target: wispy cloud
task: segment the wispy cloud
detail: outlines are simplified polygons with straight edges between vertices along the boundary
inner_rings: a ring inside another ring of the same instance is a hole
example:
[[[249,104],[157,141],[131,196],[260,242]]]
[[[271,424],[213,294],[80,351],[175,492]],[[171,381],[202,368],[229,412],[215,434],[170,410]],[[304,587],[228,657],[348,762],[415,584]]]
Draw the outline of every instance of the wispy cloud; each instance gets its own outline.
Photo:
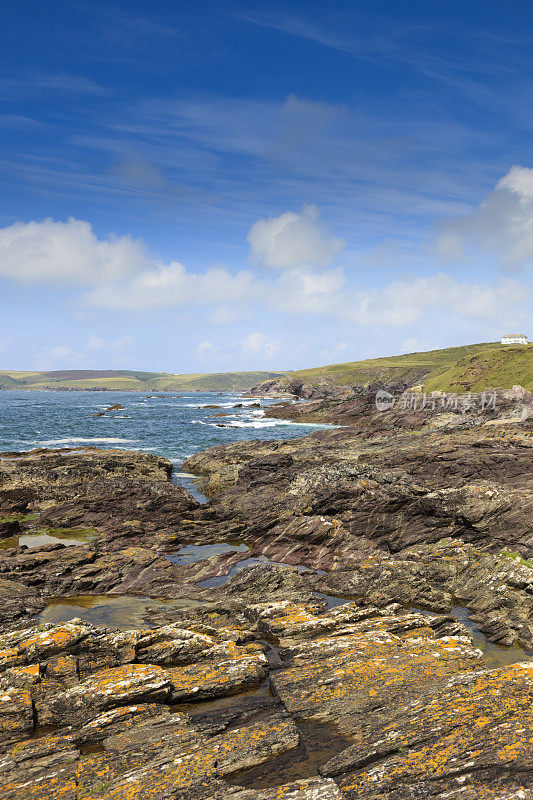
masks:
[[[0,128],[16,130],[33,130],[48,127],[46,123],[28,116],[13,114],[0,114]]]
[[[533,42],[533,37],[490,37],[491,48],[479,47],[479,38],[483,38],[483,31],[468,32],[463,28],[425,23],[399,24],[397,19],[391,20],[378,14],[371,15],[353,10],[348,19],[345,14],[323,13],[319,20],[303,14],[246,10],[238,13],[239,18],[252,24],[282,32],[346,54],[353,58],[383,65],[396,64],[417,72],[421,75],[454,87],[469,95],[482,94],[483,87],[470,76],[517,75],[524,75],[517,59],[517,44],[524,48],[524,65],[527,65],[527,49]],[[435,43],[437,33],[446,44],[439,48]],[[493,48],[500,45],[500,58],[495,60]],[[455,41],[455,47],[449,48],[449,41]],[[468,47],[463,46],[468,39]]]
[[[98,96],[103,96],[113,94],[110,89],[84,76],[58,73],[39,73],[28,77],[28,83],[38,87],[55,90]]]
[[[409,237],[431,216],[464,213],[476,189],[482,190],[496,169],[484,157],[487,150],[499,143],[494,133],[481,133],[459,122],[440,122],[429,105],[425,114],[408,118],[392,111],[387,116],[350,107],[290,95],[281,101],[205,96],[176,100],[148,100],[113,107],[97,125],[83,107],[71,111],[68,133],[42,140],[38,155],[23,149],[16,159],[7,158],[1,166],[7,179],[20,185],[21,181],[41,192],[76,197],[81,193],[101,203],[116,204],[117,197],[128,197],[128,214],[147,212],[146,200],[157,201],[148,210],[150,214],[181,205],[180,214],[221,214],[246,224],[252,207],[257,215],[276,216],[286,205],[300,207],[302,202],[319,200],[325,219],[332,218],[353,236],[359,229],[370,237],[387,227],[390,233]],[[464,180],[465,164],[470,174],[467,185]],[[113,213],[123,213],[122,203]]]
[[[105,97],[113,94],[111,89],[85,76],[65,73],[30,72],[16,77],[3,77],[0,81],[0,90],[7,99],[18,99],[22,96],[33,95],[40,90],[44,89],[51,92],[85,95],[91,95],[97,97]]]

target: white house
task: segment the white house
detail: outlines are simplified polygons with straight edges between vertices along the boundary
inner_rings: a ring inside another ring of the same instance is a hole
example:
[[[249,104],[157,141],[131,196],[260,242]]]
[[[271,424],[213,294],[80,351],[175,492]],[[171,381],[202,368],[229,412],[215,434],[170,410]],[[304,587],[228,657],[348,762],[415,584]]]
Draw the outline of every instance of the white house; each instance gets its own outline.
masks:
[[[501,337],[501,344],[520,344],[527,345],[528,341],[527,337],[523,334],[509,334]]]

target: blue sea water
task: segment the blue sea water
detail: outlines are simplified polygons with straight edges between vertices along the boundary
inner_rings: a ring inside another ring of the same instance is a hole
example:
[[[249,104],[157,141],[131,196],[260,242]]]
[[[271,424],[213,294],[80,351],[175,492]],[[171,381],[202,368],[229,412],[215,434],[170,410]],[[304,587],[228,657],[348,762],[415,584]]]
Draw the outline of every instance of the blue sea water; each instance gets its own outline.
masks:
[[[91,446],[149,451],[170,459],[175,466],[174,480],[190,489],[194,488],[190,477],[180,473],[179,467],[185,459],[199,451],[215,445],[232,443],[248,439],[286,439],[300,437],[327,426],[303,424],[263,418],[264,408],[275,401],[243,400],[239,394],[200,393],[159,393],[162,397],[134,392],[89,392],[67,391],[33,392],[27,391],[0,391],[0,451],[25,451],[37,448],[50,448]],[[98,418],[93,415],[117,403],[123,406],[123,410],[107,412]],[[252,408],[250,404],[261,402],[262,409]],[[205,408],[206,405],[216,405],[222,408]],[[245,404],[243,408],[233,408],[238,403]]]

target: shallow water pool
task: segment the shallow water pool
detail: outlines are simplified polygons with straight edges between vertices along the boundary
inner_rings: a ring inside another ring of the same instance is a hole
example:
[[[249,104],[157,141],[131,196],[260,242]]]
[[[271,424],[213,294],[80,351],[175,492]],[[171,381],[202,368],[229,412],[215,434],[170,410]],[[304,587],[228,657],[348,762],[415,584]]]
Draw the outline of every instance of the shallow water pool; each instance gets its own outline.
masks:
[[[79,618],[95,626],[103,626],[125,630],[156,627],[145,621],[145,615],[148,608],[161,608],[165,610],[170,610],[180,608],[193,608],[207,605],[208,603],[186,599],[164,600],[141,596],[81,595],[74,596],[50,598],[45,609],[37,616],[38,622],[49,622],[57,624]]]

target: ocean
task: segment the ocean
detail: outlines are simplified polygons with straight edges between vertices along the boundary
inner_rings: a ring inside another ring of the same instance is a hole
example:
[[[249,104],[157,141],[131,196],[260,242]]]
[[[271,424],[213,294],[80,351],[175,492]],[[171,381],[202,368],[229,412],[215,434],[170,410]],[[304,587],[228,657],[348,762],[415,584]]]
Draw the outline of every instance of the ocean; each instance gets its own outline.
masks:
[[[49,391],[0,391],[0,451],[25,451],[37,448],[52,448],[90,446],[147,451],[169,458],[175,466],[173,479],[200,498],[191,476],[178,470],[181,463],[195,453],[215,445],[232,443],[248,439],[289,439],[307,435],[313,431],[330,426],[295,423],[289,421],[264,418],[264,409],[275,401],[242,399],[240,395],[209,392],[188,394],[166,393]],[[124,409],[105,412],[103,416],[93,416],[116,404],[120,404]],[[251,407],[259,401],[261,408]],[[239,403],[243,403],[243,408],[234,408]],[[205,408],[215,405],[220,408]]]

